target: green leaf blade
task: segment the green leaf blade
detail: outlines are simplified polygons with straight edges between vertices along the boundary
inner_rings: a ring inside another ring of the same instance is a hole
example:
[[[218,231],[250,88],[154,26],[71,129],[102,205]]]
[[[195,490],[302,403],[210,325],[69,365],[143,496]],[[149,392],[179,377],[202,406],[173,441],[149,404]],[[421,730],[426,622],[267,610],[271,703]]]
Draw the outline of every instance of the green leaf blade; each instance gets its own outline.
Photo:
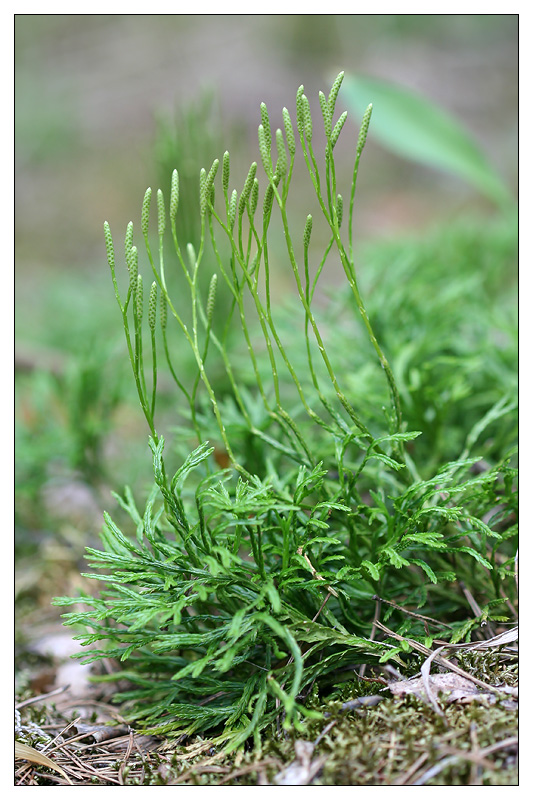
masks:
[[[472,137],[460,123],[426,98],[400,86],[378,80],[353,76],[346,76],[342,88],[345,101],[359,115],[363,113],[369,103],[373,103],[371,133],[384,147],[399,156],[449,173],[467,182],[500,206],[507,207],[515,202],[508,188]]]

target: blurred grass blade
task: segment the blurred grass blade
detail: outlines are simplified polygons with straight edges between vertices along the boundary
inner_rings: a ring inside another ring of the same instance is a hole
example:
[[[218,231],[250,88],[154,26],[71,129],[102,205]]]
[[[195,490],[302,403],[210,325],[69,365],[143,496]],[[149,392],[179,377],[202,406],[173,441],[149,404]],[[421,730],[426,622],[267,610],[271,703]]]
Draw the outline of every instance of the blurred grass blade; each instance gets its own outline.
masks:
[[[480,148],[460,123],[426,98],[397,85],[379,80],[346,75],[341,91],[348,106],[359,115],[363,114],[369,103],[373,104],[371,133],[385,147],[399,156],[440,169],[463,179],[500,206],[507,206],[515,201],[510,191],[486,158]]]
[[[15,760],[22,759],[45,766],[58,772],[71,784],[72,783],[65,771],[51,759],[31,746],[25,744],[15,740]]]

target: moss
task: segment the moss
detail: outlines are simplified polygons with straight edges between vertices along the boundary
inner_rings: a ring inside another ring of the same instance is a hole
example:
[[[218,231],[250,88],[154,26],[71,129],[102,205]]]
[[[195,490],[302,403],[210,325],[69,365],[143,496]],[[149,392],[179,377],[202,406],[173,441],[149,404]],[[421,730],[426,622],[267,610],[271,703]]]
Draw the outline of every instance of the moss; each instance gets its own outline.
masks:
[[[311,785],[333,786],[438,785],[518,785],[516,748],[513,744],[517,727],[516,710],[503,700],[490,705],[479,702],[445,705],[443,718],[413,694],[401,699],[387,695],[382,684],[354,679],[336,687],[328,698],[322,700],[316,691],[308,699],[310,706],[323,712],[324,718],[308,720],[301,731],[285,731],[275,723],[265,730],[258,747],[248,743],[230,755],[208,739],[192,738],[180,746],[162,739],[156,751],[139,753],[135,748],[121,774],[126,785],[144,786],[179,785],[208,786],[212,785],[249,786],[275,784],[276,776],[297,759],[295,741],[302,739],[315,745],[312,757],[324,759],[322,769],[311,779]],[[516,668],[502,657],[491,653],[468,653],[468,660],[493,686],[504,679],[511,685],[516,684]],[[123,763],[117,753],[103,742],[89,751],[96,755],[103,775],[91,777],[89,782],[100,785],[117,785],[106,777],[119,771]],[[22,724],[32,722],[50,732],[56,726],[60,730],[65,721],[54,709],[30,705],[22,710]],[[383,700],[376,705],[341,711],[341,704],[369,691],[385,694]],[[41,770],[33,776],[38,785],[57,784],[57,780]],[[62,758],[67,759],[70,745],[67,741],[61,751]],[[76,760],[84,760],[84,753],[77,750]],[[39,744],[30,737],[26,743]],[[504,741],[508,747],[496,749]],[[69,761],[61,760],[65,768]]]

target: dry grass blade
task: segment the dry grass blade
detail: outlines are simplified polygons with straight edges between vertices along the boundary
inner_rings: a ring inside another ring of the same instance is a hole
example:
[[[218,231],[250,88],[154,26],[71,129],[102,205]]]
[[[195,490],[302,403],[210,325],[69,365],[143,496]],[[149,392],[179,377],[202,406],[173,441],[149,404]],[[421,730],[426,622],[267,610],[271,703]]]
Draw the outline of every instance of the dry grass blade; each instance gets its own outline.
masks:
[[[413,776],[422,765],[427,761],[428,757],[428,753],[424,753],[420,756],[415,761],[404,774],[400,775],[393,783],[393,785],[409,785],[409,782]]]
[[[134,737],[133,732],[130,728],[127,749],[123,760],[120,766],[119,770],[118,779],[120,784],[124,786],[124,772],[134,746]]]
[[[509,644],[518,640],[518,626],[511,629],[484,641],[457,645],[453,645],[454,648],[458,648],[472,650],[486,650],[491,648],[500,647],[504,645]]]
[[[27,706],[35,703],[40,702],[51,697],[62,693],[67,690],[70,686],[65,685],[46,693],[35,696],[25,700],[15,705],[15,709],[19,710]]]
[[[516,748],[518,745],[518,737],[510,737],[502,741],[489,746],[474,753],[467,752],[463,753],[456,753],[446,757],[426,771],[415,781],[411,785],[417,786],[424,785],[448,766],[462,760],[470,761],[474,763],[486,766],[485,760],[488,755],[503,749]],[[489,762],[488,766],[491,766]]]
[[[431,617],[414,612],[387,599],[379,597],[378,595],[374,595],[373,599],[380,603],[385,603],[406,615],[422,621],[430,623],[438,627],[446,627],[452,629],[451,625],[435,619]]]
[[[15,759],[22,759],[45,766],[58,772],[72,785],[72,783],[65,771],[54,761],[33,747],[17,741],[15,741]]]
[[[437,651],[433,651],[416,641],[398,634],[388,628],[379,621],[376,624],[381,630],[393,638],[399,641],[405,641],[415,650],[426,656],[434,655],[435,661],[449,670],[469,680],[487,690],[493,693],[508,694],[508,690],[504,690],[498,687],[492,686],[484,681],[475,677],[444,657],[439,652],[442,648]]]
[[[436,695],[431,686],[430,677],[430,673],[431,663],[434,659],[441,651],[444,648],[440,648],[433,652],[424,662],[421,668],[421,674],[428,701],[439,716],[445,720],[445,716],[440,706]]]

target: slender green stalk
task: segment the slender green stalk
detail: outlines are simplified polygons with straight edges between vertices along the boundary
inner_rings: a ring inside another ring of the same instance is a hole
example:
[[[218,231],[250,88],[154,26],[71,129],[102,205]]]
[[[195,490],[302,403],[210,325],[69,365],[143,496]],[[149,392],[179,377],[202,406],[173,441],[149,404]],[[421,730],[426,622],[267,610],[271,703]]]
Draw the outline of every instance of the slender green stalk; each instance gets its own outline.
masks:
[[[351,188],[349,220],[349,257],[346,252],[340,234],[338,222],[331,200],[332,192],[330,181],[334,182],[332,137],[328,137],[327,159],[330,169],[328,185],[328,209],[325,204],[321,191],[319,173],[311,142],[312,132],[308,122],[309,111],[307,98],[301,93],[300,98],[300,121],[299,130],[305,161],[314,186],[321,210],[332,232],[342,265],[369,337],[376,352],[387,379],[395,418],[395,430],[401,430],[402,422],[401,404],[399,394],[393,374],[387,359],[375,336],[358,288],[353,259],[352,231],[353,224],[354,199],[360,158],[365,144],[372,110],[371,104],[367,109],[364,115],[358,140]]]

